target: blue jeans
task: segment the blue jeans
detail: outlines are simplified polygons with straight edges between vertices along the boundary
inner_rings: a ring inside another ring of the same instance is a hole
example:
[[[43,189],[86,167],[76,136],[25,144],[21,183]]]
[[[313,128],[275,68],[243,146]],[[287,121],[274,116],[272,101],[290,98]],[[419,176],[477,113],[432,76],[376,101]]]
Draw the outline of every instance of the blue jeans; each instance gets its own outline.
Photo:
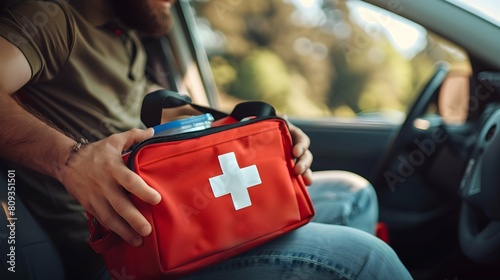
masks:
[[[313,222],[336,225],[342,225],[360,229],[369,233],[374,233],[378,219],[378,205],[376,193],[369,182],[356,174],[344,171],[321,171],[313,173],[313,185],[308,188],[316,213]]]
[[[412,278],[395,253],[388,245],[371,234],[374,230],[378,216],[378,207],[375,192],[369,183],[362,178],[351,173],[339,171],[326,171],[314,173],[314,184],[309,189],[317,214],[312,222],[280,238],[233,258],[190,275],[186,279],[236,279],[241,280],[252,279],[311,279],[315,280],[328,279],[395,279],[399,280]]]

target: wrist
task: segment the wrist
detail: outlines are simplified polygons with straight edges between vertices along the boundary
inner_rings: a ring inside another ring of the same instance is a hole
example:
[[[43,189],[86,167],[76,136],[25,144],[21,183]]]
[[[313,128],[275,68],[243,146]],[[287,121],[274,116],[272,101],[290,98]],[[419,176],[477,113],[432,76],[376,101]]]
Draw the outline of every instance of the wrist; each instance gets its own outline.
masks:
[[[67,157],[66,156],[65,164],[63,165],[68,166],[68,164],[76,153],[80,152],[79,151],[83,146],[88,144],[89,142],[87,139],[83,138],[79,138],[73,146],[72,146],[70,151]]]
[[[82,141],[76,141],[72,138],[65,136],[59,138],[54,145],[60,148],[56,154],[54,154],[55,158],[52,156],[52,162],[47,162],[46,166],[51,169],[46,171],[49,175],[53,177],[62,183],[66,173],[69,171],[69,165],[72,159],[77,152],[81,150],[81,149],[84,144],[78,144]]]

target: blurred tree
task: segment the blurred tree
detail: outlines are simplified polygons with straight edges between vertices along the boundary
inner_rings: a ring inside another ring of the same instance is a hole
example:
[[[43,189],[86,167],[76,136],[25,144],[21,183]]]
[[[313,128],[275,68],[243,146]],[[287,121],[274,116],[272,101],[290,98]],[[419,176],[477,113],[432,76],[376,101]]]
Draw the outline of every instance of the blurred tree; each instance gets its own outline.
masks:
[[[229,89],[229,93],[234,96],[246,100],[265,100],[274,105],[278,109],[283,109],[281,100],[286,100],[289,91],[290,77],[285,64],[281,58],[273,52],[266,50],[255,50],[248,56],[243,59],[238,69],[236,78]]]
[[[411,56],[405,55],[396,49],[390,39],[388,28],[397,23],[397,16],[379,13],[377,8],[367,8],[369,17],[362,20],[355,14],[360,12],[359,1],[339,0],[255,0],[251,1],[235,0],[191,0],[198,15],[200,24],[205,24],[216,36],[204,36],[213,40],[212,45],[219,46],[209,49],[209,56],[217,84],[223,96],[228,96],[229,107],[240,99],[259,99],[271,103],[281,111],[291,115],[312,116],[353,116],[358,113],[388,110],[406,111],[415,97],[417,88],[428,77],[434,63],[440,60],[457,61],[466,66],[466,56],[446,41],[430,33],[424,34],[422,50]],[[370,7],[365,2],[361,8]]]

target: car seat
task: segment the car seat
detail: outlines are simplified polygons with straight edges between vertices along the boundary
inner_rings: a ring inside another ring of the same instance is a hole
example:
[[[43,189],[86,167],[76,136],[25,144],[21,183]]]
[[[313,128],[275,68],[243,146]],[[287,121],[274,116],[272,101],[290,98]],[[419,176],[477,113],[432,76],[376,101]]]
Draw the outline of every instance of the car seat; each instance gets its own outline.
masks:
[[[21,199],[14,194],[8,192],[8,171],[4,162],[0,161],[0,203],[3,207],[0,211],[0,279],[14,280],[21,279],[64,279],[64,271],[59,254],[52,241],[33,217],[23,203]],[[12,185],[16,188],[22,188],[22,185]],[[7,254],[15,253],[14,258]],[[8,214],[13,210],[14,216]],[[9,205],[16,208],[8,209]],[[8,217],[15,218],[10,220]],[[8,227],[12,223],[12,227]]]

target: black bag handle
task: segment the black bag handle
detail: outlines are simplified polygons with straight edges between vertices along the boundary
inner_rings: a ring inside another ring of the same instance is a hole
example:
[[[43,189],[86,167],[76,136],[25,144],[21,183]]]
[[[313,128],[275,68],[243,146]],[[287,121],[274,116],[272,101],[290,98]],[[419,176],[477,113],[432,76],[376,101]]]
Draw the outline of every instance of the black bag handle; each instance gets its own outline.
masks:
[[[240,103],[236,105],[231,114],[228,114],[209,107],[193,104],[191,98],[173,91],[165,90],[157,90],[145,96],[143,100],[141,111],[141,120],[148,128],[160,124],[162,112],[162,108],[173,108],[186,105],[189,105],[203,113],[211,113],[215,120],[221,119],[225,117],[231,116],[239,121],[247,117],[261,117],[276,116],[276,112],[274,107],[267,103],[259,101],[249,101]]]

